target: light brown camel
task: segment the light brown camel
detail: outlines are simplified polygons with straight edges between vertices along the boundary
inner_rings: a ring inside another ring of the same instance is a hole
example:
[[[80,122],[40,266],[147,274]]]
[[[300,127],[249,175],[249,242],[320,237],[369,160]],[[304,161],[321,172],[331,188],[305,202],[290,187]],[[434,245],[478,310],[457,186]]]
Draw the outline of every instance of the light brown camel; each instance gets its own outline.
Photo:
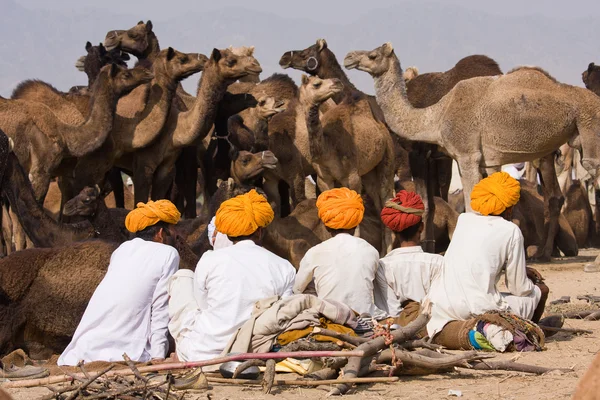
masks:
[[[339,185],[347,187],[360,193],[364,191],[372,200],[376,209],[381,210],[388,199],[393,197],[394,159],[394,152],[392,139],[387,129],[377,129],[381,124],[369,124],[373,119],[360,120],[359,116],[369,111],[360,107],[368,107],[368,102],[342,103],[328,111],[320,119],[319,108],[322,103],[342,91],[342,83],[337,79],[322,79],[318,77],[303,75],[300,90],[300,98],[306,122],[309,139],[309,160],[318,175],[317,183],[321,191],[329,190]],[[382,230],[385,255],[392,250],[392,235],[386,230]],[[366,136],[364,132],[371,132],[370,136]]]
[[[15,141],[15,152],[20,162],[30,175],[37,199],[42,202],[48,188],[51,178],[59,174],[58,168],[64,160],[70,157],[81,157],[95,150],[101,146],[113,127],[115,109],[118,99],[139,85],[150,81],[154,76],[146,69],[125,69],[112,64],[103,68],[92,90],[93,104],[89,117],[84,123],[77,125],[67,124],[55,115],[50,108],[40,103],[17,100],[0,100],[0,128]]]
[[[600,353],[597,354],[583,376],[579,380],[574,394],[571,400],[600,400]]]
[[[408,101],[400,63],[389,42],[371,51],[354,51],[346,56],[344,64],[349,69],[358,69],[369,73],[374,77],[377,99],[386,117],[387,122],[394,132],[408,139],[418,140],[438,145],[459,164],[467,208],[470,209],[470,194],[473,187],[482,177],[482,171],[491,172],[498,171],[503,164],[539,159],[553,152],[566,142],[583,149],[584,158],[582,164],[595,177],[600,164],[599,151],[596,136],[600,131],[600,99],[587,90],[559,83],[539,68],[523,67],[499,77],[479,77],[459,82],[454,88],[435,105],[422,109],[414,109]]]
[[[147,201],[152,187],[152,199],[164,199],[172,181],[175,163],[183,148],[199,142],[208,134],[213,124],[218,103],[223,96],[228,85],[240,78],[250,73],[259,73],[262,69],[256,60],[252,58],[236,56],[229,50],[221,50],[213,49],[211,56],[205,67],[198,86],[198,90],[194,107],[187,111],[182,111],[172,106],[166,125],[155,142],[133,154],[133,160],[122,158],[116,164],[133,172],[136,202]]]
[[[593,62],[588,65],[588,69],[582,73],[582,79],[587,89],[591,90],[593,92],[600,97],[600,66],[595,65]]]

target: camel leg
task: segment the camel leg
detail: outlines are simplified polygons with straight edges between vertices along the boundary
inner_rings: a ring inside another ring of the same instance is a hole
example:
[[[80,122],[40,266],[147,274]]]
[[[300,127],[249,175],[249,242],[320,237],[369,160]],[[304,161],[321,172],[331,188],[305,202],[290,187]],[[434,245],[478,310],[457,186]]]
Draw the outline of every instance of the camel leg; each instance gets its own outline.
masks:
[[[554,152],[540,159],[538,170],[540,177],[544,200],[544,246],[535,254],[533,258],[539,261],[546,262],[550,261],[552,253],[554,248],[555,240],[559,230],[559,219],[560,211],[564,202],[564,197],[561,191],[556,174],[554,162]]]
[[[267,196],[268,200],[271,205],[273,209],[275,216],[280,217],[281,206],[280,208],[281,201],[279,189],[279,180],[274,177],[269,177],[264,180],[263,189]]]
[[[72,179],[67,177],[58,177],[57,181],[61,194],[61,200],[58,221],[65,223],[71,222],[70,219],[63,216],[63,209],[66,202],[75,197],[74,183]]]
[[[172,168],[167,168],[161,165],[155,172],[154,177],[152,183],[151,195],[151,199],[155,201],[162,199],[166,199],[170,188],[174,181],[175,175],[175,170]]]
[[[465,203],[465,212],[472,212],[470,196],[474,186],[483,178],[480,170],[481,154],[473,154],[457,160],[461,177],[461,181],[463,188],[463,192]]]
[[[134,203],[136,204],[140,202],[146,203],[149,198],[154,175],[155,167],[147,165],[140,165],[144,163],[138,163],[136,162],[133,169],[133,173],[132,180],[134,184]]]
[[[278,183],[278,189],[280,201],[280,218],[284,218],[290,214],[292,210],[292,207],[290,203],[290,186],[285,180],[280,180]]]
[[[195,147],[190,146],[183,149],[175,164],[175,183],[179,192],[179,196],[183,196],[185,206],[182,211],[185,218],[196,218],[196,186],[198,169],[197,162],[197,151]]]
[[[12,220],[9,211],[9,207],[8,203],[2,205],[2,233],[6,251],[5,255],[10,255],[14,251],[13,244],[13,231]]]
[[[9,212],[10,218],[12,222],[13,232],[13,238],[15,246],[15,251],[25,250],[26,246],[26,235],[13,208],[13,206],[9,207]]]
[[[306,177],[299,173],[293,176],[292,184],[290,185],[291,189],[291,193],[290,193],[292,201],[292,206],[291,211],[302,201],[306,200],[307,196],[306,195],[306,185],[305,187]]]
[[[125,208],[124,192],[123,181],[121,175],[121,171],[117,168],[113,167],[107,174],[107,179],[111,186],[114,198],[115,198],[115,206],[118,208]]]
[[[444,156],[436,159],[435,163],[438,180],[440,195],[443,200],[447,202],[448,198],[449,190],[452,177],[452,167],[453,159]]]

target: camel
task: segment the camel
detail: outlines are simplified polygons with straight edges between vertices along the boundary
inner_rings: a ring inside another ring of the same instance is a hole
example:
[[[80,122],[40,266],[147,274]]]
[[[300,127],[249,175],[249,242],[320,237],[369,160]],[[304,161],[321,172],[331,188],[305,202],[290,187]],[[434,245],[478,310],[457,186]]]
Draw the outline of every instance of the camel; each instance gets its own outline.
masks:
[[[211,56],[205,67],[198,86],[198,91],[194,107],[187,111],[181,111],[177,108],[171,108],[166,125],[157,139],[150,145],[137,151],[133,156],[133,160],[123,160],[117,161],[117,165],[133,172],[133,178],[136,202],[147,201],[152,187],[152,200],[164,198],[172,181],[172,173],[177,159],[183,148],[201,141],[209,133],[214,121],[217,105],[223,96],[228,85],[240,78],[250,73],[259,73],[262,69],[256,60],[252,58],[236,56],[229,50],[223,50],[213,49]]]
[[[595,357],[583,376],[578,383],[574,394],[572,400],[600,400],[600,352]]]
[[[309,160],[317,173],[319,189],[323,191],[335,188],[336,184],[348,187],[360,193],[364,190],[373,201],[376,209],[381,210],[388,199],[393,197],[394,158],[393,141],[387,130],[377,130],[377,125],[371,127],[371,136],[361,136],[369,128],[368,121],[354,121],[355,115],[368,111],[361,108],[361,103],[349,104],[343,103],[325,113],[321,119],[319,115],[319,106],[326,100],[342,92],[342,83],[337,79],[321,79],[317,77],[303,75],[300,90],[300,97],[306,121],[309,139]],[[384,250],[386,254],[392,250],[391,235],[387,230],[382,230],[385,245]],[[369,106],[364,101],[362,106]]]
[[[482,170],[489,173],[499,170],[501,165],[539,159],[553,152],[565,142],[583,149],[584,158],[582,163],[592,176],[596,176],[600,161],[595,137],[600,130],[600,99],[587,90],[559,83],[543,70],[533,67],[520,67],[505,75],[494,77],[479,77],[461,81],[435,105],[422,109],[414,109],[408,101],[401,66],[390,42],[370,51],[353,51],[346,56],[344,63],[347,69],[359,69],[374,76],[377,100],[385,115],[388,124],[396,134],[408,139],[436,144],[457,161],[460,168],[466,206],[470,211],[470,194],[473,187],[482,177]]]
[[[86,73],[88,80],[88,88],[92,87],[99,73],[101,68],[105,65],[113,63],[125,67],[127,66],[127,62],[130,58],[128,54],[117,49],[107,50],[101,42],[98,46],[94,46],[88,41],[86,44],[85,48],[87,55],[81,57],[76,61],[75,66],[79,71]]]
[[[83,124],[73,125],[65,123],[53,113],[51,109],[42,104],[20,100],[0,100],[0,126],[15,143],[15,152],[20,162],[30,175],[37,199],[42,203],[52,177],[58,175],[58,168],[63,160],[72,157],[81,157],[92,152],[101,146],[113,127],[115,109],[118,99],[139,85],[150,81],[154,76],[146,69],[126,69],[113,64],[103,67],[92,91],[93,105],[89,117]]]
[[[595,65],[593,62],[588,65],[588,69],[582,73],[582,79],[587,89],[591,90],[593,92],[600,97],[600,66]]]
[[[417,67],[413,66],[409,67],[404,71],[403,76],[405,83],[407,83],[419,75],[419,71]]]

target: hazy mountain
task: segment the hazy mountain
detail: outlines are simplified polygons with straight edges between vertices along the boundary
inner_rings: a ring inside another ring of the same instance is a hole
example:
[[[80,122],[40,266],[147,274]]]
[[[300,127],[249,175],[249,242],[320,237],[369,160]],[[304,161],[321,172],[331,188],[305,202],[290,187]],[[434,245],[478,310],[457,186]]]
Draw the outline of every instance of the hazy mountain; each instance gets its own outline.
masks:
[[[345,15],[354,15],[354,20],[336,19],[336,12],[330,11],[312,19],[317,9],[299,4],[291,9],[289,16],[281,9],[269,8],[265,4],[282,4],[270,0],[253,10],[236,7],[217,7],[214,2],[208,8],[200,2],[193,2],[183,7],[169,7],[169,12],[161,13],[159,9],[150,7],[146,15],[135,13],[135,7],[95,9],[85,3],[80,7],[67,7],[75,1],[65,0],[52,9],[33,7],[42,4],[37,0],[20,0],[26,7],[9,0],[1,0],[0,38],[0,95],[9,96],[15,85],[22,80],[33,78],[43,79],[62,90],[87,82],[85,75],[73,68],[76,59],[83,54],[86,40],[96,44],[102,40],[109,29],[127,29],[141,19],[152,19],[162,47],[171,46],[181,51],[209,53],[213,47],[252,45],[256,46],[256,55],[264,69],[263,78],[280,71],[278,61],[283,51],[305,48],[321,37],[326,38],[330,47],[341,60],[348,51],[355,49],[370,49],[391,40],[404,66],[417,65],[421,72],[447,70],[464,56],[477,53],[486,54],[497,60],[505,72],[519,65],[540,65],[562,82],[581,85],[581,73],[591,61],[600,62],[596,40],[600,35],[600,26],[594,17],[577,18],[567,12],[562,19],[559,12],[520,16],[515,13],[492,12],[476,5],[465,9],[452,1],[442,4],[418,2],[376,2],[380,9],[364,8]],[[349,75],[360,89],[373,93],[372,79],[365,73],[353,71]],[[186,89],[193,91],[197,81],[197,75],[185,82]],[[248,2],[234,1],[227,4],[251,6]],[[524,14],[536,12],[532,7],[524,10]],[[297,79],[300,73],[287,71]],[[111,0],[111,4],[123,3]],[[294,11],[301,6],[302,12]]]

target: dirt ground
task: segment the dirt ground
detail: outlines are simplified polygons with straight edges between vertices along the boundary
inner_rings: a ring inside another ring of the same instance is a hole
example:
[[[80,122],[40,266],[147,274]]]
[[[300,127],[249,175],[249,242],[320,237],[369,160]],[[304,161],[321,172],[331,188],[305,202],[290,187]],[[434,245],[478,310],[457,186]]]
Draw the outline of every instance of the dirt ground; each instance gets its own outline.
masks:
[[[401,377],[399,382],[391,384],[363,385],[353,389],[344,398],[353,399],[452,399],[448,395],[449,390],[460,391],[463,399],[569,399],[573,395],[577,383],[600,348],[600,321],[566,320],[565,327],[580,328],[592,330],[594,334],[575,336],[560,333],[548,339],[546,348],[544,352],[499,354],[496,359],[515,359],[523,363],[549,367],[572,368],[573,372],[563,373],[553,372],[543,376],[534,376],[527,374],[503,371],[495,372],[483,372],[460,369],[452,373],[419,377]],[[542,273],[550,290],[549,301],[565,296],[571,296],[571,304],[563,308],[585,308],[586,302],[575,299],[578,295],[589,294],[600,295],[600,272],[588,273],[583,271],[584,265],[593,261],[600,250],[580,250],[580,256],[575,258],[555,259],[551,264],[531,264]],[[273,395],[264,395],[259,387],[240,387],[215,384],[206,392],[188,392],[184,398],[189,400],[262,399],[281,398],[285,399],[306,398],[325,398],[330,387],[311,388],[283,387],[274,388]],[[39,399],[51,392],[43,387],[30,389],[13,389],[9,391],[15,400]]]

